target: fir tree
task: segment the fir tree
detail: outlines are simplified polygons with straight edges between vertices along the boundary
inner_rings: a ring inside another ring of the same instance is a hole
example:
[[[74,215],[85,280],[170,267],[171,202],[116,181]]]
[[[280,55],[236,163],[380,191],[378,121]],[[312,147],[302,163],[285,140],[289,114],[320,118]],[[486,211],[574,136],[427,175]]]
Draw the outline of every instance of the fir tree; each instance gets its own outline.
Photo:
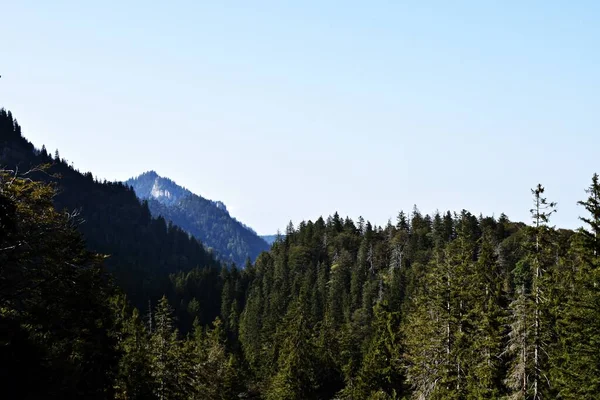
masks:
[[[154,387],[155,396],[160,400],[171,400],[183,398],[183,384],[181,366],[182,366],[181,359],[182,355],[178,338],[178,334],[173,316],[173,310],[166,297],[163,296],[156,307],[154,315],[155,326],[150,341],[151,366],[152,376],[155,382]]]
[[[577,202],[587,210],[588,216],[579,218],[587,225],[578,230],[572,241],[569,256],[561,262],[560,275],[555,276],[554,283],[556,290],[551,297],[555,305],[554,310],[558,340],[552,353],[552,375],[561,398],[572,399],[593,398],[600,390],[600,353],[598,349],[600,326],[599,318],[600,312],[599,261],[600,201],[600,186],[597,173],[593,175],[591,186],[585,192],[590,196],[584,201]]]
[[[291,305],[281,330],[277,335],[282,342],[277,365],[277,373],[270,384],[266,398],[276,400],[298,400],[310,398],[315,392],[317,388],[317,371],[315,360],[315,349],[313,332],[309,326],[306,311],[301,298]]]
[[[399,327],[398,314],[390,311],[385,302],[375,305],[375,316],[373,333],[367,346],[356,380],[346,387],[341,393],[341,397],[350,399],[373,398],[399,398],[403,394],[404,384],[402,353]]]
[[[116,382],[116,398],[121,399],[148,399],[152,394],[152,386],[153,380],[150,373],[151,364],[151,360],[149,356],[149,337],[137,309],[134,309],[131,315],[127,312],[125,303],[121,300],[117,304],[122,309],[120,313],[123,319],[119,337],[118,348],[122,355],[119,361],[119,367]]]
[[[526,257],[522,264],[530,268],[528,273],[531,278],[531,284],[522,281],[516,298],[511,305],[512,314],[511,318],[510,337],[507,353],[511,355],[510,370],[506,383],[511,390],[511,398],[539,400],[550,391],[547,357],[548,352],[550,329],[548,322],[549,307],[545,297],[548,286],[547,274],[555,261],[553,247],[553,230],[548,226],[549,218],[555,211],[556,204],[548,201],[543,197],[544,189],[539,183],[536,189],[532,189],[534,207],[530,210],[532,215],[533,225],[529,230],[529,239],[526,243]]]

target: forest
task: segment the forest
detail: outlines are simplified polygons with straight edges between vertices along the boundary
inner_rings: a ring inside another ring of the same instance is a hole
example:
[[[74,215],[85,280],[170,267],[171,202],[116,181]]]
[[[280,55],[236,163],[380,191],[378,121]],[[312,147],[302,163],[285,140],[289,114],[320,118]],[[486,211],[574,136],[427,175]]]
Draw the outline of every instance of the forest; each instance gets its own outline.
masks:
[[[26,141],[11,113],[0,111],[0,317],[0,383],[7,398],[114,399],[508,399],[595,399],[600,390],[600,178],[594,173],[588,188],[581,188],[581,229],[570,230],[553,227],[552,216],[559,210],[540,183],[531,189],[530,220],[516,223],[503,214],[498,217],[475,215],[467,211],[424,214],[416,207],[382,226],[337,215],[289,225],[268,251],[242,266],[220,264],[196,240],[162,218],[151,218],[147,203],[140,202],[126,185],[97,181],[90,173],[82,174],[55,153],[54,157]]]

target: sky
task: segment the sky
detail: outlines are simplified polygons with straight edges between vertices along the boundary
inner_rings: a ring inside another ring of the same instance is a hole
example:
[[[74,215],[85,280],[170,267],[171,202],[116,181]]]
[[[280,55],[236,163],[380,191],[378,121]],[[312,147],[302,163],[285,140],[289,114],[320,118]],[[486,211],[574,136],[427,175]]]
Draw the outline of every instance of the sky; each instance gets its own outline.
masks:
[[[0,1],[2,13],[0,63],[0,106],[11,110],[23,128],[24,135],[38,147],[44,144],[80,169],[109,180],[123,180],[152,169],[207,198],[224,201],[232,215],[265,235],[284,229],[290,220],[296,223],[337,212],[355,219],[361,216],[380,226],[416,205],[424,213],[466,209],[475,214],[498,215],[504,211],[512,220],[529,221],[532,188],[542,182],[549,200],[558,202],[558,212],[551,221],[559,227],[579,227],[577,200],[583,199],[594,172],[600,172],[600,1],[298,1],[101,1]]]

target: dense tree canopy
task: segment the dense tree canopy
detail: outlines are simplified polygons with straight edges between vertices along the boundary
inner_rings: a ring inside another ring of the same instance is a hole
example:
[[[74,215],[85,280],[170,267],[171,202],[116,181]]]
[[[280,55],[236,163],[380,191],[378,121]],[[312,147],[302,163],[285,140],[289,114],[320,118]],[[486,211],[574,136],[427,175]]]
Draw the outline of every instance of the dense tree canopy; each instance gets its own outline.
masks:
[[[208,268],[215,276],[219,273],[220,265],[204,248],[202,244],[175,225],[166,222],[164,218],[152,218],[147,204],[139,201],[133,191],[123,183],[97,181],[90,173],[81,174],[59,156],[50,157],[44,148],[38,150],[21,135],[21,129],[9,112],[0,109],[0,166],[16,171],[25,172],[33,169],[28,178],[55,184],[56,192],[52,199],[57,210],[67,212],[77,217],[77,228],[84,236],[89,250],[108,255],[105,264],[123,290],[129,295],[129,299],[139,308],[146,307],[149,298],[154,303],[171,290],[170,274]],[[220,288],[208,285],[201,287],[204,292],[213,291],[212,297],[220,296]],[[211,320],[218,314],[218,305],[212,308],[203,307]],[[49,165],[45,171],[35,170],[38,165]]]
[[[12,173],[1,171],[0,176],[0,291],[0,380],[3,384],[3,394],[9,398],[108,398],[112,393],[112,373],[117,361],[113,332],[114,323],[107,299],[115,292],[102,266],[102,257],[87,251],[84,242],[75,227],[77,222],[70,214],[56,212],[52,205],[53,187],[24,178],[18,178]]]
[[[581,203],[583,227],[576,231],[556,229],[550,222],[556,207],[539,184],[532,191],[531,224],[512,222],[503,214],[499,218],[476,216],[467,211],[424,214],[415,206],[411,213],[400,212],[396,221],[380,228],[361,218],[355,222],[337,215],[288,226],[272,247],[242,269],[220,265],[204,252],[202,245],[162,219],[154,219],[126,186],[99,182],[36,149],[21,137],[20,128],[8,112],[0,112],[2,163],[15,166],[0,171],[0,354],[0,382],[8,398],[228,399],[237,398],[286,399],[593,399],[600,390],[600,246],[600,186],[596,174]]]

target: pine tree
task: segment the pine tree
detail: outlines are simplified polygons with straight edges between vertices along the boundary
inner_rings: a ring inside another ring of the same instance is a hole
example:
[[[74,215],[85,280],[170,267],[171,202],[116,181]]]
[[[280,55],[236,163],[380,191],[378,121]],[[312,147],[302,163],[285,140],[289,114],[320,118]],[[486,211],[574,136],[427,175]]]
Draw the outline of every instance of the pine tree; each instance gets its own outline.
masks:
[[[193,322],[192,330],[183,344],[183,354],[185,354],[185,369],[189,389],[187,393],[187,398],[191,400],[200,399],[204,398],[205,386],[207,385],[206,366],[205,332],[203,328],[200,324],[197,317]]]
[[[399,398],[403,394],[404,384],[402,353],[399,328],[399,314],[389,310],[386,302],[376,304],[374,313],[375,317],[373,324],[373,333],[367,345],[366,349],[357,378],[353,384],[346,387],[341,393],[341,397],[352,399],[372,398],[372,396],[381,396],[378,398]]]
[[[592,176],[592,182],[590,186],[585,192],[590,196],[584,201],[579,201],[578,204],[584,207],[586,211],[590,214],[589,217],[580,217],[580,220],[584,222],[587,225],[588,229],[580,228],[579,233],[583,238],[585,248],[587,248],[591,254],[591,258],[597,263],[598,258],[600,258],[600,179],[597,173]],[[593,266],[597,267],[597,264]]]
[[[594,398],[600,390],[600,352],[597,347],[600,342],[600,289],[598,285],[600,260],[600,186],[598,175],[594,173],[591,185],[586,191],[589,196],[587,200],[577,202],[583,206],[589,215],[580,218],[587,226],[579,229],[573,239],[568,257],[561,262],[560,274],[555,280],[557,289],[552,297],[555,301],[556,328],[559,339],[552,355],[553,377],[561,397],[567,399]]]
[[[56,193],[53,186],[30,179],[35,174],[29,171],[26,178],[13,172],[0,170],[0,343],[0,359],[6,361],[0,369],[0,382],[5,397],[29,399],[44,398],[79,398],[100,399],[114,397],[114,377],[117,372],[119,354],[115,349],[118,338],[114,333],[117,319],[109,301],[116,291],[102,265],[103,257],[88,251],[81,235],[76,229],[78,220],[70,214],[56,211],[53,204]],[[6,138],[4,128],[8,124],[11,131],[17,127],[12,121],[1,121],[7,115],[0,109],[0,141]]]
[[[510,371],[506,383],[511,391],[511,399],[527,399],[538,400],[543,398],[550,390],[547,358],[549,337],[552,333],[548,321],[549,307],[546,300],[545,294],[547,287],[549,269],[555,263],[553,243],[553,229],[548,226],[549,218],[555,211],[556,203],[549,202],[543,197],[544,189],[539,183],[536,189],[532,189],[534,207],[530,210],[532,215],[533,225],[529,230],[530,234],[529,240],[526,244],[526,257],[522,264],[530,268],[528,274],[531,278],[530,286],[523,281],[518,289],[516,298],[511,305],[512,314],[511,318],[510,337],[507,353],[511,356]]]
[[[400,211],[397,217],[397,224],[396,226],[399,230],[407,232],[409,231],[409,224],[408,219],[406,215],[403,211]]]
[[[470,344],[467,355],[470,365],[467,378],[468,390],[468,398],[476,399],[483,398],[498,398],[502,392],[501,374],[502,370],[501,354],[503,349],[504,326],[507,318],[503,309],[503,285],[504,279],[498,263],[491,231],[486,231],[480,239],[478,259],[473,265],[472,293],[471,304],[468,308],[465,320],[470,327]]]
[[[282,343],[277,364],[277,373],[273,378],[266,396],[267,400],[300,400],[310,398],[315,392],[317,388],[317,382],[316,353],[314,336],[308,320],[304,304],[304,299],[300,298],[292,304],[278,333],[277,337]]]
[[[403,336],[405,340],[407,364],[407,381],[412,389],[412,397],[416,399],[438,399],[455,397],[456,381],[455,354],[454,350],[456,330],[456,277],[453,263],[446,259],[448,253],[442,248],[438,248],[434,258],[427,267],[428,271],[421,283],[421,287],[411,298],[411,307],[407,316]]]
[[[152,396],[152,378],[150,374],[151,360],[149,356],[148,335],[141,318],[137,309],[134,309],[130,318],[127,312],[122,313],[124,319],[120,331],[120,339],[117,345],[122,355],[119,361],[119,367],[116,382],[116,398],[129,400],[140,399],[146,399]],[[121,307],[125,309],[124,303],[121,303]]]
[[[476,398],[479,394],[494,390],[497,382],[486,381],[485,373],[491,374],[492,366],[486,366],[486,362],[498,355],[498,338],[493,330],[501,323],[487,306],[490,299],[496,300],[490,292],[498,285],[497,281],[486,275],[493,266],[489,259],[489,245],[482,254],[485,258],[477,261],[477,243],[480,230],[476,218],[464,210],[457,219],[456,238],[447,244],[441,235],[435,242],[434,255],[427,267],[427,272],[418,291],[413,297],[404,331],[408,365],[407,370],[407,380],[413,389],[413,398],[451,399]],[[482,353],[482,345],[490,353],[487,358]],[[438,230],[442,224],[437,222]],[[494,317],[494,323],[488,320]]]
[[[526,287],[522,284],[517,290],[515,300],[510,304],[511,313],[510,318],[511,322],[506,352],[510,357],[510,363],[507,377],[505,382],[510,392],[509,400],[522,400],[529,399],[532,391],[531,384],[531,370],[534,368],[532,358],[533,360],[534,346],[531,327],[535,324],[532,311],[535,307],[530,294],[526,292]]]
[[[224,267],[221,274],[221,279],[223,283],[223,287],[221,293],[221,306],[220,317],[224,324],[226,331],[229,327],[229,318],[233,301],[232,294],[233,296],[233,289],[227,267]]]
[[[173,310],[166,297],[163,296],[156,307],[154,315],[155,326],[150,341],[151,367],[152,375],[155,381],[154,388],[155,396],[160,400],[173,400],[182,398],[183,388],[183,375],[182,370],[180,342],[178,340],[178,334],[173,316]]]
[[[236,371],[239,367],[234,356],[228,353],[226,347],[226,334],[221,320],[217,318],[213,323],[211,328],[205,334],[199,325],[195,326],[193,339],[191,341],[190,351],[192,355],[192,386],[195,399],[204,399],[227,400],[237,397],[241,383],[238,379]]]

